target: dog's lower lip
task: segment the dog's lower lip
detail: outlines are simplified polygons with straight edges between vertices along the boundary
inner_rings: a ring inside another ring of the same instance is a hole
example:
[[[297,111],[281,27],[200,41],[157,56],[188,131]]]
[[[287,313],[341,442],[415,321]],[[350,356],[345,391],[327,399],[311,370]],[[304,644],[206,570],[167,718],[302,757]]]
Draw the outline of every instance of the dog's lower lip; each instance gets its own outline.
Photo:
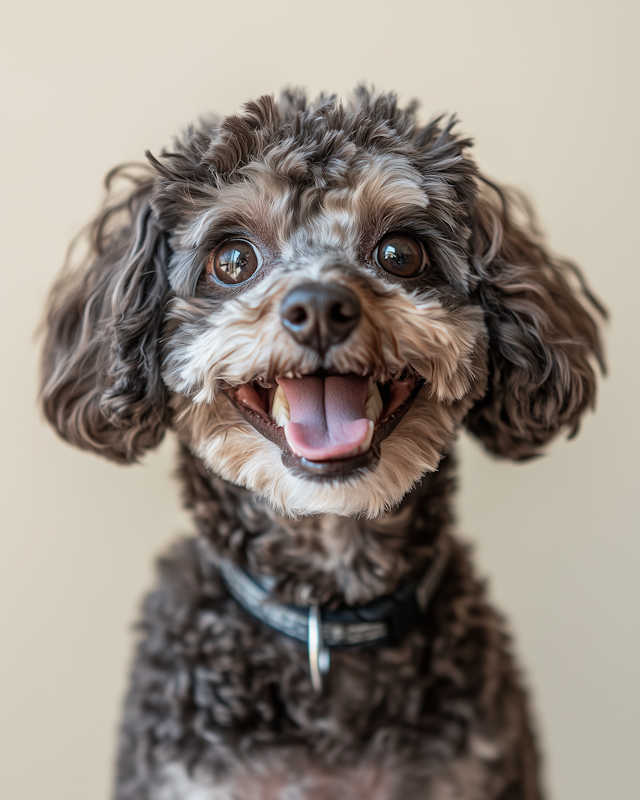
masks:
[[[369,467],[380,458],[380,443],[389,436],[411,405],[424,381],[410,372],[397,380],[379,386],[384,403],[380,418],[376,421],[370,447],[365,453],[338,459],[323,461],[311,461],[292,452],[284,434],[284,428],[276,424],[269,413],[275,390],[275,382],[267,388],[256,382],[234,386],[222,387],[225,393],[248,422],[262,435],[279,446],[285,466],[308,477],[324,478],[345,476],[354,471]]]

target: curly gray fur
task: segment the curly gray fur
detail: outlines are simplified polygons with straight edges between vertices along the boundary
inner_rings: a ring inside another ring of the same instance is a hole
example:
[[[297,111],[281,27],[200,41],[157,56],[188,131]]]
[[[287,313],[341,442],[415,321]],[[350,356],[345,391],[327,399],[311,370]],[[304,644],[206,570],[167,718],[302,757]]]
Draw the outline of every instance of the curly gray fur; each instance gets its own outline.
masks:
[[[160,562],[160,585],[146,600],[122,730],[116,800],[192,800],[313,798],[535,800],[541,797],[538,760],[525,694],[501,620],[488,605],[465,548],[456,543],[440,586],[422,623],[396,647],[336,651],[327,695],[312,692],[304,648],[253,619],[229,596],[217,572],[220,555],[275,579],[274,595],[282,602],[364,603],[423,573],[437,537],[449,533],[453,437],[462,423],[494,453],[517,460],[533,457],[561,429],[575,434],[581,415],[595,400],[594,360],[603,363],[595,317],[603,311],[572,264],[554,258],[542,243],[524,201],[484,180],[468,153],[472,141],[457,134],[454,119],[419,125],[414,106],[400,109],[394,96],[359,90],[347,105],[325,95],[312,102],[296,91],[247,103],[242,114],[188,129],[171,151],[149,158],[151,168],[114,170],[107,182],[126,177],[133,185],[124,199],[110,201],[89,229],[88,259],[53,288],[44,356],[42,400],[46,416],[65,439],[118,461],[133,462],[171,426],[182,441],[180,476],[199,536],[178,545]],[[425,384],[398,426],[383,443],[378,467],[324,485],[290,477],[276,445],[261,436],[217,389],[253,381],[265,385],[288,370],[305,375],[320,368],[393,378],[410,367]],[[312,273],[316,279],[341,282],[357,293],[367,312],[348,346],[334,346],[323,363],[284,335],[273,311],[292,283]],[[265,253],[264,266],[248,286],[214,286],[204,268],[215,245],[237,230],[250,232]],[[381,236],[399,226],[424,241],[432,265],[426,275],[405,282],[377,268],[370,255]],[[248,345],[229,343],[231,320]]]

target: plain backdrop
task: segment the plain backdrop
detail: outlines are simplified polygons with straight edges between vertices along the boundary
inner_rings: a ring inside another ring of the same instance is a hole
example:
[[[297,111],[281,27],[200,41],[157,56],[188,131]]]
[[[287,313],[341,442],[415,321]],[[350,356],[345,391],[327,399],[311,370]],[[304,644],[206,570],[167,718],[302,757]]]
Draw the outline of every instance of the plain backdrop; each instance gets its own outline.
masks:
[[[576,260],[612,314],[606,333],[610,374],[601,386],[596,415],[588,415],[576,441],[558,441],[543,459],[523,465],[494,461],[464,436],[460,445],[459,531],[473,543],[493,598],[509,619],[534,697],[546,754],[547,780],[553,797],[568,800],[637,799],[640,703],[638,466],[639,330],[638,188],[639,6],[638,2],[519,2],[515,0],[247,2],[57,0],[5,4],[1,22],[2,94],[1,253],[2,551],[0,555],[0,796],[5,800],[106,800],[109,794],[117,723],[133,641],[132,628],[143,591],[151,585],[153,559],[172,539],[191,530],[172,477],[175,442],[170,437],[138,467],[120,467],[63,444],[43,422],[36,402],[39,341],[33,335],[69,240],[99,207],[103,175],[117,163],[140,159],[147,148],[157,153],[184,124],[208,112],[230,113],[251,97],[293,84],[345,94],[360,80],[420,101],[425,119],[438,112],[456,111],[463,131],[475,137],[477,162],[491,178],[525,189],[534,202],[553,250]]]

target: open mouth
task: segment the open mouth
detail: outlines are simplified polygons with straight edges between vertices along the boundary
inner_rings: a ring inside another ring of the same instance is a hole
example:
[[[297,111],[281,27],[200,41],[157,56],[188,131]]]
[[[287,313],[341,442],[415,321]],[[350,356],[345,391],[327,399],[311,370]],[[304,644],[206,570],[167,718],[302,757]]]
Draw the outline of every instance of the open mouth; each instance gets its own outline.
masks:
[[[275,383],[251,383],[223,389],[237,408],[259,433],[280,446],[285,466],[308,477],[333,478],[375,466],[380,456],[380,444],[393,430],[409,408],[422,384],[422,379],[407,370],[398,379],[379,384],[367,376],[319,373],[298,378],[278,376]]]

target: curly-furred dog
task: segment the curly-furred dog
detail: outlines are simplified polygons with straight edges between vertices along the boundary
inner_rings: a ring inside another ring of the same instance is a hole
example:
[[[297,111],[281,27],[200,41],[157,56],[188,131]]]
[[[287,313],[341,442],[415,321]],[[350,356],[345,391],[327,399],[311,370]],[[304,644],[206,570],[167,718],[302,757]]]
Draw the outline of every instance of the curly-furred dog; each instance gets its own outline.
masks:
[[[172,428],[179,438],[186,505],[195,513],[199,535],[178,545],[160,562],[160,587],[147,598],[122,731],[115,796],[118,800],[325,799],[534,800],[541,797],[537,752],[523,688],[500,617],[488,606],[465,549],[451,537],[452,443],[462,424],[498,456],[526,460],[563,428],[575,434],[581,413],[593,403],[600,347],[594,318],[603,313],[573,266],[548,255],[522,202],[482,178],[452,120],[418,124],[414,106],[399,109],[394,96],[359,90],[348,105],[325,95],[310,103],[301,91],[249,102],[242,113],[191,128],[147,168],[120,168],[110,176],[130,179],[128,194],[110,201],[90,228],[90,251],[81,270],[63,277],[53,292],[44,360],[42,397],[46,416],[66,440],[121,462],[132,462]]]

